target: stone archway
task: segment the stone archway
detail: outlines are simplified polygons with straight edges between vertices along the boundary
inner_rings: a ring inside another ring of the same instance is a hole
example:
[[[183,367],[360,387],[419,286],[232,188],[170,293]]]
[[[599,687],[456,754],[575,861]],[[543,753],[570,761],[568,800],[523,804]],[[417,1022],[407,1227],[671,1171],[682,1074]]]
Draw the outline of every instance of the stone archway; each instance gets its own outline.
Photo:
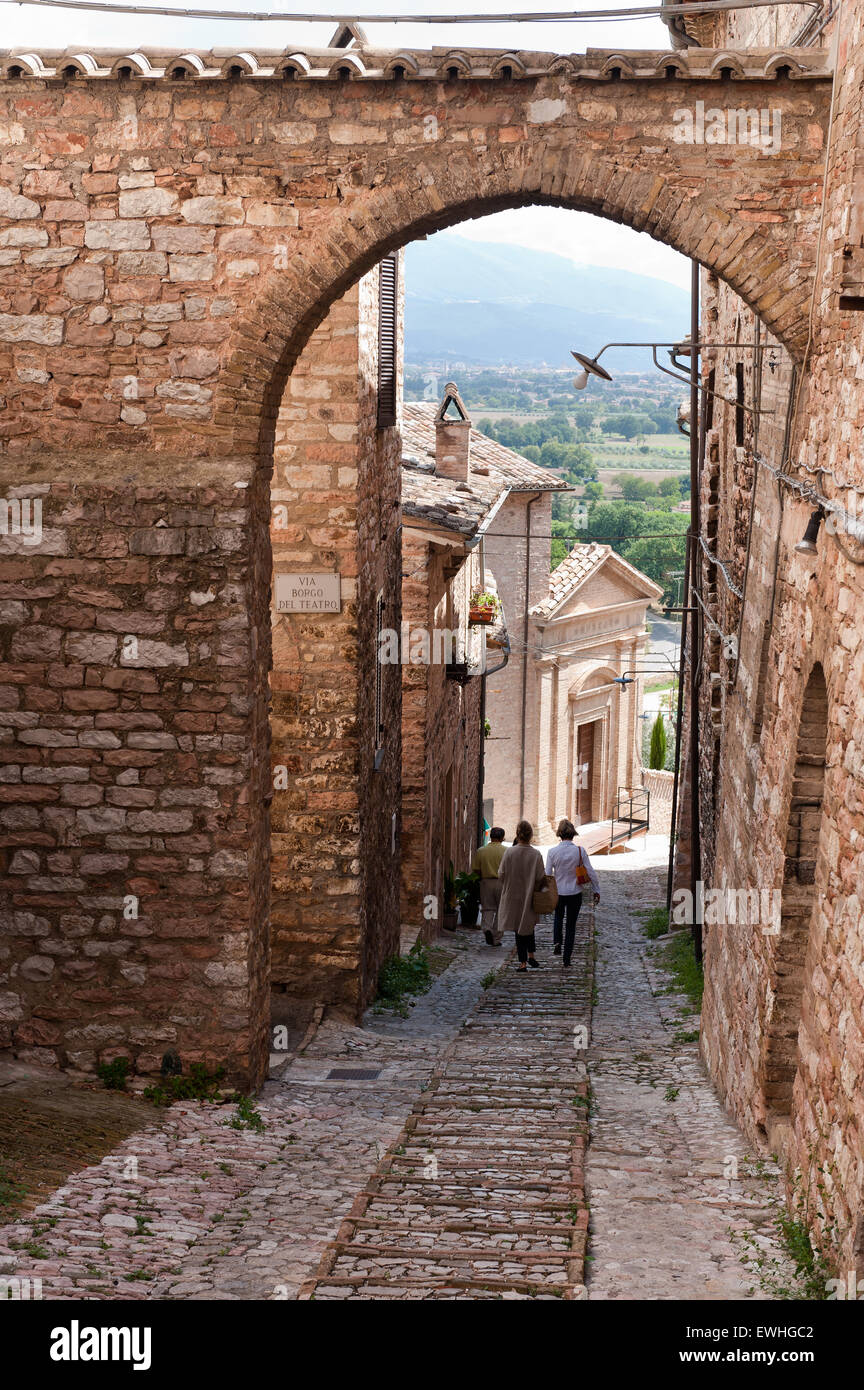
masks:
[[[1,272],[14,269],[15,292],[0,320],[0,342],[14,369],[41,373],[7,398],[0,434],[10,451],[116,448],[229,458],[267,447],[285,380],[306,339],[335,299],[384,255],[417,235],[501,208],[538,202],[585,210],[648,233],[718,273],[796,357],[805,351],[832,75],[824,54],[807,48],[798,52],[740,54],[734,68],[706,49],[675,56],[671,81],[669,53],[476,55],[415,54],[407,77],[394,80],[393,55],[363,55],[346,77],[344,50],[303,63],[280,54],[217,56],[127,55],[85,63],[55,54],[0,61],[0,109],[7,185],[0,200]],[[679,116],[716,101],[721,112],[776,111],[782,118],[782,141],[769,151],[740,138],[733,149],[686,132]],[[66,73],[77,70],[73,101]]]
[[[674,179],[656,173],[637,160],[629,167],[596,153],[576,159],[567,149],[541,138],[524,148],[482,157],[470,151],[424,155],[423,164],[388,168],[380,187],[362,193],[352,207],[335,209],[326,225],[326,234],[313,251],[301,251],[283,272],[274,272],[235,331],[220,385],[216,418],[227,426],[233,419],[235,448],[253,445],[255,419],[261,424],[256,444],[266,456],[283,387],[305,341],[343,292],[387,253],[421,236],[508,208],[539,204],[588,212],[645,232],[712,270],[750,305],[797,359],[805,348],[809,274],[796,250],[800,270],[790,266],[778,244],[777,223],[756,221],[763,215],[754,211],[739,225],[718,215],[716,188],[682,191]]]
[[[815,888],[824,790],[828,720],[828,696],[823,667],[817,663],[812,669],[802,700],[786,836],[779,933],[773,959],[772,998],[762,1042],[762,1092],[769,1123],[772,1117],[788,1118],[792,1109],[792,1094],[799,1061],[798,1039],[805,988],[805,964],[812,916],[817,897]]]
[[[62,55],[0,63],[5,185],[0,190],[0,356],[5,374],[0,436],[3,487],[38,491],[46,520],[41,544],[6,561],[15,589],[3,635],[17,781],[0,786],[7,845],[2,877],[12,986],[3,993],[0,1041],[86,1072],[118,1052],[151,1073],[169,1048],[255,1083],[266,1070],[268,817],[269,487],[277,412],[292,365],[334,301],[386,252],[419,235],[501,208],[537,203],[586,210],[646,232],[717,271],[795,355],[804,351],[831,74],[818,52],[779,68],[760,53],[728,80],[704,50],[676,61],[678,76],[668,81],[668,54],[486,61],[481,72],[419,54],[417,76],[394,82],[386,65],[343,79],[328,70],[284,82],[279,63],[128,59],[83,64],[71,95]],[[675,113],[721,92],[729,104],[782,109],[785,145],[774,153],[675,143]]]

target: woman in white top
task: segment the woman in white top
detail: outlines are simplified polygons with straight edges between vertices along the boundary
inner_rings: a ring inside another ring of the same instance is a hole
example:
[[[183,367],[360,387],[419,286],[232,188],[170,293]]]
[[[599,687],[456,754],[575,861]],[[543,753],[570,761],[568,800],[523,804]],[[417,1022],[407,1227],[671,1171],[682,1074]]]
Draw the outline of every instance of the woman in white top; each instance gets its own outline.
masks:
[[[553,937],[555,955],[562,955],[562,936],[563,940],[562,966],[570,967],[575,934],[576,923],[582,903],[582,886],[577,875],[577,868],[584,868],[593,887],[595,904],[600,901],[599,882],[588,857],[581,846],[576,846],[573,842],[577,832],[573,823],[563,818],[557,828],[557,834],[561,843],[549,850],[546,863],[547,874],[554,875],[559,895],[555,911]]]

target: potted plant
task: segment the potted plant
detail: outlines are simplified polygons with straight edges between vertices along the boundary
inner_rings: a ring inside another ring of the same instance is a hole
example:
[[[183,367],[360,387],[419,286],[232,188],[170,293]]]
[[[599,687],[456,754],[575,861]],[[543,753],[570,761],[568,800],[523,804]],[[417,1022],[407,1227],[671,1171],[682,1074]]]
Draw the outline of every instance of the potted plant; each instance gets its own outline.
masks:
[[[477,925],[480,909],[480,900],[479,891],[480,875],[475,872],[463,872],[455,877],[455,890],[459,902],[461,922],[463,926],[473,927]]]
[[[454,867],[451,861],[444,875],[444,906],[442,926],[444,930],[455,931],[458,924],[458,911],[459,901],[455,884]]]
[[[494,622],[498,611],[498,599],[495,594],[477,590],[471,597],[469,607],[469,621],[473,624],[481,624],[486,625]]]

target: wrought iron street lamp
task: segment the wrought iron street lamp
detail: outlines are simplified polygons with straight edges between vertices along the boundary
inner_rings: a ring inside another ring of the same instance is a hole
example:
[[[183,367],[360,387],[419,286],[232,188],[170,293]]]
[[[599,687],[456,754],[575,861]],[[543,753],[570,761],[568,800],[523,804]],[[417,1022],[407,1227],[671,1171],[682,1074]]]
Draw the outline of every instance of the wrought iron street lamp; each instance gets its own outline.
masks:
[[[730,343],[709,342],[692,344],[689,339],[676,342],[611,342],[603,345],[594,358],[571,349],[571,354],[578,363],[581,369],[572,382],[574,389],[579,390],[586,388],[590,375],[612,382],[612,375],[600,364],[599,359],[608,349],[616,347],[639,348],[651,348],[654,365],[662,372],[683,385],[691,387],[691,377],[680,374],[684,369],[678,358],[684,355],[692,357],[692,353],[713,349],[764,350],[764,344]],[[715,390],[697,382],[697,389],[730,405],[757,415],[774,415],[774,410],[762,409],[724,396]],[[660,348],[666,348],[671,362],[679,371],[673,371],[658,360],[657,353]]]

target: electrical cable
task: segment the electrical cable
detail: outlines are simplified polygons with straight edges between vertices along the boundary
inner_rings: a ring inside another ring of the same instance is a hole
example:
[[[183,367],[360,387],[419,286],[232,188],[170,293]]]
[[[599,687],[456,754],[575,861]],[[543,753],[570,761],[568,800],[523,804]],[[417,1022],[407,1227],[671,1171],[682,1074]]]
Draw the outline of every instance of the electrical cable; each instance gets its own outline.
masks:
[[[822,508],[827,513],[840,515],[848,520],[852,520],[841,506],[827,497],[810,484],[796,478],[783,468],[772,464],[759,452],[754,451],[753,458],[782,484],[798,494],[803,500],[812,501]]]
[[[816,18],[822,9],[822,0],[689,0],[683,4],[651,5],[603,10],[569,11],[505,14],[450,14],[446,15],[386,14],[357,15],[345,17],[338,14],[275,12],[243,12],[204,8],[173,8],[162,5],[125,5],[107,0],[0,0],[0,4],[28,5],[101,12],[126,13],[135,17],[154,15],[183,18],[253,22],[284,22],[342,24],[469,24],[602,22],[606,20],[634,20],[652,17],[668,18],[785,5],[809,5]]]
[[[743,599],[743,592],[730,578],[725,564],[719,558],[709,547],[704,537],[700,534],[698,537],[701,547],[711,563],[718,567],[723,575],[724,579],[729,590],[739,599]]]
[[[810,484],[795,478],[785,471],[771,464],[760,454],[753,454],[756,461],[777,479],[778,483],[797,493],[802,500],[812,502],[827,515],[840,518],[849,534],[856,538],[856,532],[860,534],[861,543],[864,543],[864,523],[853,517],[839,504],[826,496]],[[858,565],[864,564],[864,555],[856,558],[841,541],[836,527],[831,533],[841,551],[849,562]]]
[[[691,594],[696,600],[703,613],[706,620],[710,626],[724,642],[735,634],[725,634],[713,618],[701,597],[692,584],[690,590]]]

